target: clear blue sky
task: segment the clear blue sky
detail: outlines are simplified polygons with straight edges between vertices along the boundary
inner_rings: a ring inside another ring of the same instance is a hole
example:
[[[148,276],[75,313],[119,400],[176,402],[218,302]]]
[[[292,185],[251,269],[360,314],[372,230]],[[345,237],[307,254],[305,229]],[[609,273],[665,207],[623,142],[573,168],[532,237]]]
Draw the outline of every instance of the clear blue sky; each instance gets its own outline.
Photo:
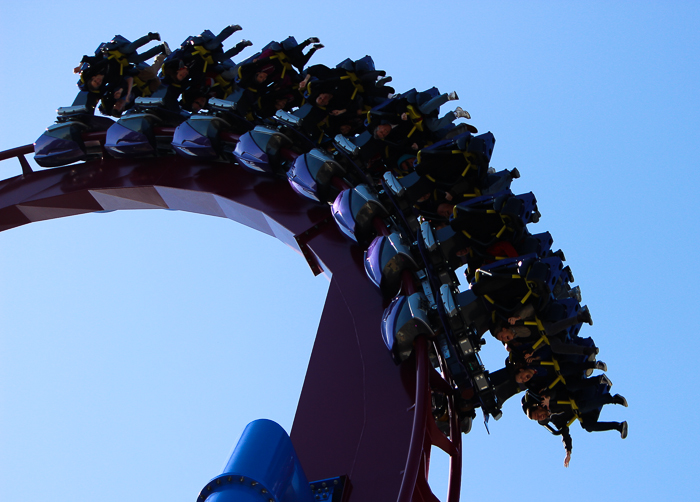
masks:
[[[33,142],[54,119],[56,107],[70,105],[77,91],[72,70],[82,56],[117,33],[132,39],[156,30],[174,47],[191,35],[237,23],[245,28],[224,45],[228,48],[241,37],[251,39],[258,48],[274,38],[319,36],[326,47],[311,60],[329,65],[368,54],[393,77],[396,90],[437,86],[444,92],[456,90],[480,131],[492,131],[497,139],[492,165],[498,169],[518,167],[522,175],[512,189],[536,194],[543,217],[533,230],[550,231],[566,255],[596,324],[583,330],[597,341],[615,390],[627,397],[631,407],[607,406],[601,420],[628,420],[631,433],[623,442],[615,432],[590,434],[573,425],[574,450],[570,469],[562,468],[564,453],[559,440],[523,417],[517,398],[507,403],[502,420],[491,424],[490,436],[479,423],[465,439],[463,501],[480,499],[533,501],[556,496],[571,500],[694,500],[700,441],[694,422],[700,413],[695,382],[699,346],[693,290],[698,285],[698,192],[700,6],[699,2],[366,2],[181,3],[8,2],[0,1],[0,97],[4,111],[0,127],[0,150]],[[246,424],[257,418],[273,418],[289,431],[328,283],[313,277],[302,259],[279,242],[226,220],[161,210],[87,215],[37,223],[0,234],[0,500],[154,500],[193,501],[201,487],[219,472]],[[491,341],[484,350],[488,368],[499,369],[506,353]],[[433,463],[435,493],[444,500],[444,464],[436,453]],[[0,179],[19,174],[17,162],[0,162]]]

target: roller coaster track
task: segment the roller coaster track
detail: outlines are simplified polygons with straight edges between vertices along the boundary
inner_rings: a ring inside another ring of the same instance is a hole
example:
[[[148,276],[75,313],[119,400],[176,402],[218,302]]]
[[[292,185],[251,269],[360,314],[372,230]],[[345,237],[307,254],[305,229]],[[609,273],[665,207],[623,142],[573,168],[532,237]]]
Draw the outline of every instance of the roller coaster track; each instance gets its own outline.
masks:
[[[314,274],[328,274],[331,281],[290,436],[310,480],[347,475],[352,486],[349,501],[437,501],[427,482],[431,446],[438,446],[451,456],[447,502],[458,502],[460,493],[462,439],[452,397],[448,397],[450,413],[450,438],[439,431],[431,414],[431,388],[448,393],[452,389],[449,372],[441,360],[442,375],[430,367],[427,339],[418,338],[414,355],[397,369],[379,335],[380,320],[387,303],[366,276],[363,266],[363,250],[338,230],[327,207],[295,195],[286,180],[253,175],[235,164],[195,161],[174,156],[136,159],[104,159],[34,172],[23,155],[34,152],[32,144],[0,152],[0,160],[18,158],[23,174],[0,182],[0,231],[34,222],[92,212],[132,209],[172,209],[228,218],[276,238],[304,256]]]

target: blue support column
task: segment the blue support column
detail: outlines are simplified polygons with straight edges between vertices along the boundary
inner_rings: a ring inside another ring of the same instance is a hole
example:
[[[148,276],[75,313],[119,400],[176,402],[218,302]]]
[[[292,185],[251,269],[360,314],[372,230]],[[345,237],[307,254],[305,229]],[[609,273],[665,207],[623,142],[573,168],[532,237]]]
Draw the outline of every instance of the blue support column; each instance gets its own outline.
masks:
[[[245,429],[222,474],[211,480],[202,490],[198,498],[199,502],[314,502],[314,497],[288,434],[276,422],[263,419],[251,422]]]

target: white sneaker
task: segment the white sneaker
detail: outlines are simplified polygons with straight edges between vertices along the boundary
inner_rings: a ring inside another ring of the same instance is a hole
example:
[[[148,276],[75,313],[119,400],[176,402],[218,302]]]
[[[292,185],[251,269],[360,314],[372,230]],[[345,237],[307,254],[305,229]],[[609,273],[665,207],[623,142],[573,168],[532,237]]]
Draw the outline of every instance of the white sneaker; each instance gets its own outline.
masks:
[[[460,99],[459,98],[457,94],[456,91],[454,91],[448,94],[448,101],[456,100]]]
[[[456,118],[462,118],[471,119],[470,115],[467,111],[462,109],[461,107],[457,107],[454,112]]]

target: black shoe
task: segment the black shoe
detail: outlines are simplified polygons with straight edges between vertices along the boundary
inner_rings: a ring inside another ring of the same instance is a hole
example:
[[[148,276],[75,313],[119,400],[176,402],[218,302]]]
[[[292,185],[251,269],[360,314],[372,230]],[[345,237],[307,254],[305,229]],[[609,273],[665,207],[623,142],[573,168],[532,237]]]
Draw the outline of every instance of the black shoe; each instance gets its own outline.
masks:
[[[148,38],[151,40],[155,40],[160,41],[161,39],[160,34],[156,32],[149,32],[148,34]]]
[[[628,433],[628,423],[625,421],[621,423],[620,431],[621,437],[621,439],[625,439],[627,437]]]
[[[591,315],[588,307],[587,306],[583,306],[581,310],[579,312],[577,316],[577,320],[580,322],[584,322],[590,325],[593,325],[593,323]]]
[[[307,42],[312,43],[319,43],[320,41],[320,39],[316,37],[311,37],[307,39]]]
[[[608,386],[608,387],[612,387],[614,385],[613,384],[609,378],[604,374],[603,374],[599,376],[599,380],[600,384],[604,384]]]

